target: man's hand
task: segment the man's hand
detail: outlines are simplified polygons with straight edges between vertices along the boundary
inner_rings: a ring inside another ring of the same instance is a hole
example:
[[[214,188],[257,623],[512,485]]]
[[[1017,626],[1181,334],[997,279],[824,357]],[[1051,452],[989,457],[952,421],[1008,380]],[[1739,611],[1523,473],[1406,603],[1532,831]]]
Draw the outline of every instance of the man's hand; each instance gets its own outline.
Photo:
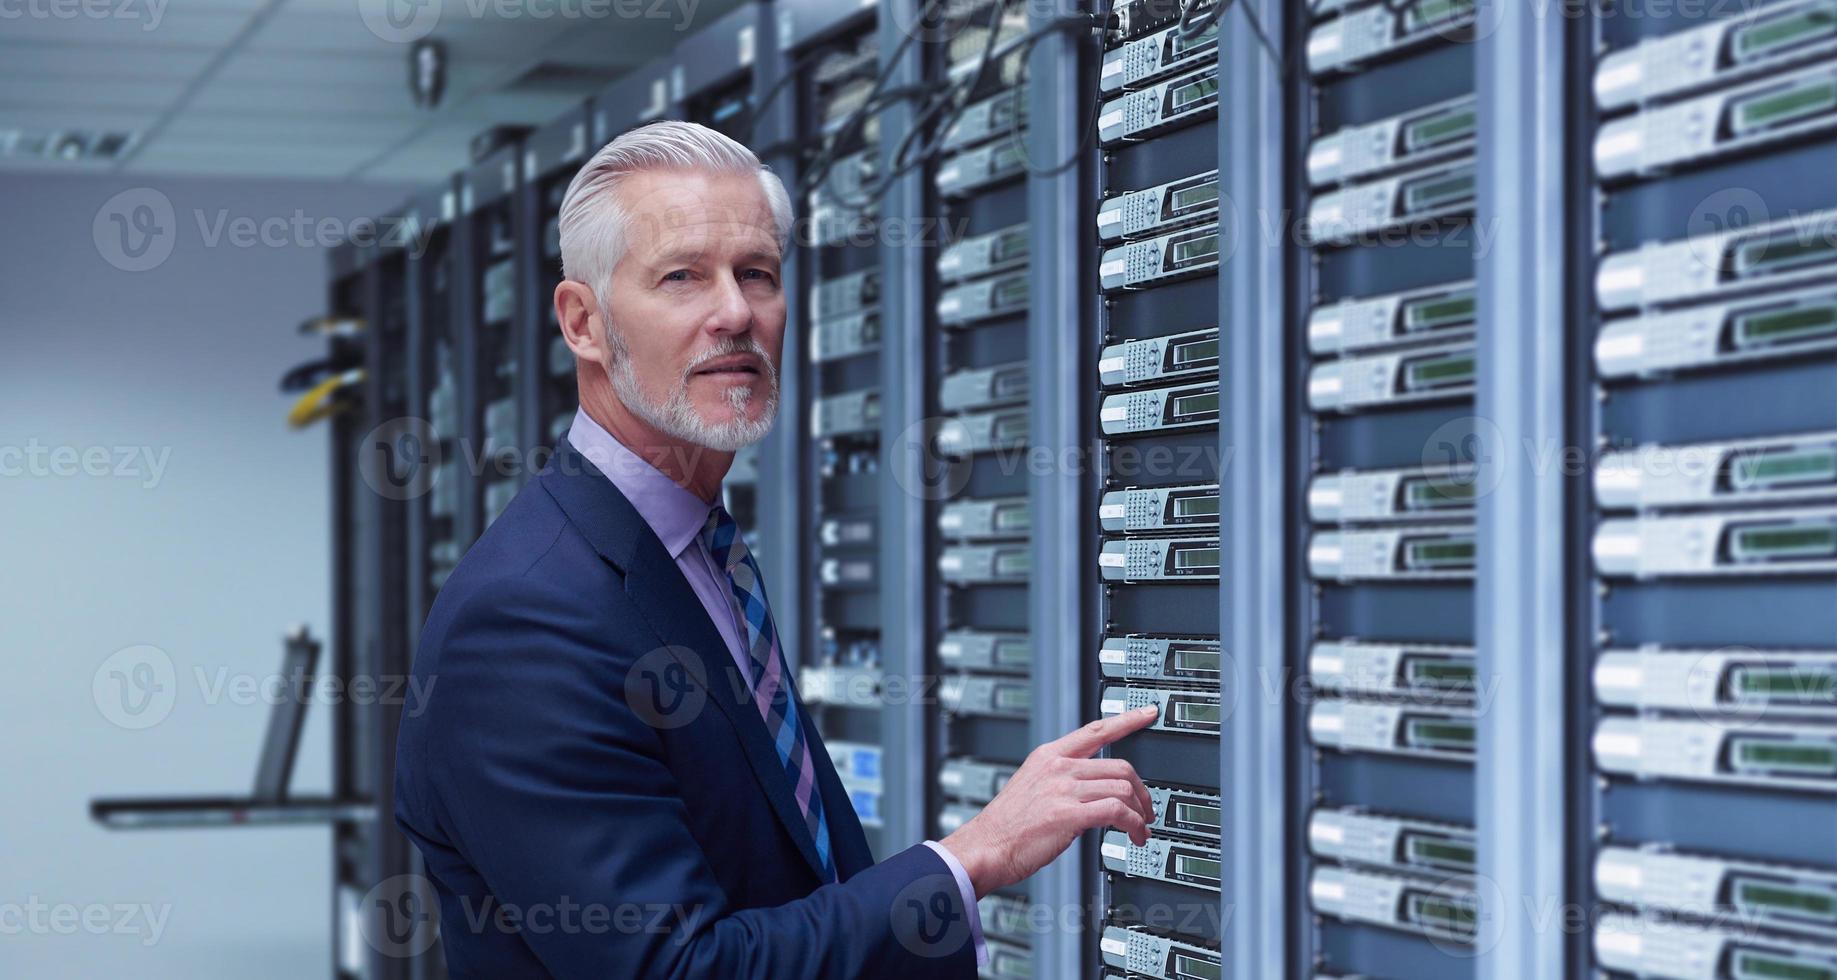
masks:
[[[963,865],[979,898],[996,889],[1023,880],[1057,857],[1085,830],[1110,826],[1125,831],[1138,846],[1149,838],[1148,825],[1154,818],[1150,795],[1130,763],[1124,760],[1091,758],[1105,746],[1152,723],[1158,708],[1149,706],[1090,723],[1054,741],[1037,747],[994,799],[977,816],[940,842]]]

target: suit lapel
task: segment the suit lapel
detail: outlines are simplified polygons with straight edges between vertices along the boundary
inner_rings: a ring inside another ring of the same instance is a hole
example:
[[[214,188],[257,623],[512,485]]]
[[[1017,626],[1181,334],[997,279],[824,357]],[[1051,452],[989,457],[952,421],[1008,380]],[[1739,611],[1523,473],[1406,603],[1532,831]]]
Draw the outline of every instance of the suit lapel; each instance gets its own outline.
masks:
[[[622,571],[625,591],[658,638],[669,648],[693,678],[704,681],[709,700],[732,725],[746,759],[777,816],[820,881],[823,867],[787,776],[746,680],[741,677],[729,650],[679,568],[654,533],[614,484],[564,439],[541,477],[544,486],[602,557]],[[819,744],[812,740],[813,757]]]

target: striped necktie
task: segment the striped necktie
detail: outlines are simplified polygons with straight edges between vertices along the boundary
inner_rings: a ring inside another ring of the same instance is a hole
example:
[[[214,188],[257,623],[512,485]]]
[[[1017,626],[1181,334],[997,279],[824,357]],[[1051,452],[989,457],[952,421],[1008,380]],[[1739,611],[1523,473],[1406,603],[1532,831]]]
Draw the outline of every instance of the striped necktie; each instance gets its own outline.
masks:
[[[753,694],[807,824],[828,881],[837,880],[821,798],[815,786],[815,768],[799,717],[800,711],[784,676],[786,666],[758,568],[732,517],[718,504],[711,512],[701,534],[702,541],[726,573],[734,606],[744,627]]]

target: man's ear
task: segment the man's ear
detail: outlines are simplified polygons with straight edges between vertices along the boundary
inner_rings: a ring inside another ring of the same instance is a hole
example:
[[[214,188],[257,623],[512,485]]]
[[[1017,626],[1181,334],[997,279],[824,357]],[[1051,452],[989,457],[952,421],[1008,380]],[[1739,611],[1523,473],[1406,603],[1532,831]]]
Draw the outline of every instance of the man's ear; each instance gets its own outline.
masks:
[[[593,322],[599,318],[599,304],[591,288],[582,283],[564,280],[557,285],[554,295],[554,307],[559,328],[565,341],[576,356],[592,363],[601,363],[603,331],[596,334]]]

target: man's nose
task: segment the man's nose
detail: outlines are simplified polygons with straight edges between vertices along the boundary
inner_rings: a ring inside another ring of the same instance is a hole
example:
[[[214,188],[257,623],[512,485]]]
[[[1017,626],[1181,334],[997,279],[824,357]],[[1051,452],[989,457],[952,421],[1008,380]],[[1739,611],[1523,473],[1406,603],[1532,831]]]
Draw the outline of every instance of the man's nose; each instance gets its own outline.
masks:
[[[754,319],[753,312],[740,283],[729,277],[719,289],[714,306],[705,325],[710,332],[724,334],[744,333],[752,328]]]

